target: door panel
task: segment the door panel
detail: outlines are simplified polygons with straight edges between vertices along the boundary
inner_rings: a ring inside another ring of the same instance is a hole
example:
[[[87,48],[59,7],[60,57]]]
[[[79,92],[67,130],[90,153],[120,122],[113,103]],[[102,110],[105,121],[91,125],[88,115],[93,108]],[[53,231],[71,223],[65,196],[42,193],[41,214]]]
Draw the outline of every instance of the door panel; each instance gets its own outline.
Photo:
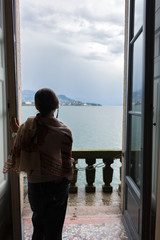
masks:
[[[4,51],[5,53],[4,30],[4,9],[3,0],[0,0],[0,239],[12,239],[12,230],[10,226],[12,222],[11,210],[10,205],[11,207],[10,197],[9,184],[9,180],[7,176],[6,176],[2,173],[4,161],[6,160],[8,152],[8,148],[7,127],[7,106],[6,101],[7,97],[6,90],[5,64]]]
[[[159,152],[159,145],[160,141],[159,137],[160,127],[160,117],[159,119],[160,113],[160,79],[156,79],[155,81],[154,79],[154,96],[153,115],[153,152],[152,157],[153,161],[152,172],[152,209],[154,216],[156,213],[156,204],[157,190],[158,174],[158,170]]]
[[[17,104],[21,102],[18,93],[18,88],[20,92],[20,72],[16,71],[18,70],[17,63],[20,68],[20,59],[18,56],[18,52],[20,55],[19,40],[18,16],[19,12],[19,0],[3,0],[4,5],[4,9],[5,35],[5,55],[6,73],[7,79],[6,77],[7,85],[7,100],[8,110],[7,108],[8,118],[15,115],[19,120],[18,111],[19,109]],[[10,172],[7,176],[9,177],[9,182],[8,180],[10,195],[8,199],[11,201],[11,212],[13,220],[11,229],[13,229],[12,240],[18,240],[22,239],[21,222],[21,213],[20,190],[20,183],[18,175],[14,172]],[[13,141],[10,133],[9,144],[12,147]],[[9,136],[9,130],[8,133]]]
[[[142,182],[142,118],[143,96],[143,56],[143,16],[143,1],[129,0],[129,9],[130,15],[129,46],[128,51],[129,55],[128,60],[129,61],[128,66],[128,88],[127,93],[128,97],[127,102],[127,120],[126,118],[127,126],[126,144],[125,161],[125,170],[126,168],[125,177],[125,205],[124,218],[127,226],[130,233],[131,238],[135,239],[139,239],[140,235],[141,223],[141,194],[140,194]]]
[[[153,75],[154,33],[154,15],[155,11],[154,6],[154,0],[129,0],[129,22],[128,56],[127,98],[126,117],[126,129],[125,162],[124,193],[124,222],[128,230],[131,239],[139,239],[146,240],[151,239],[151,196],[152,152],[152,126],[153,104]]]
[[[1,135],[0,140],[0,184],[4,183],[6,177],[2,174],[3,166],[4,162],[7,156],[7,150],[8,152],[7,143],[7,115],[6,96],[6,88],[5,69],[4,48],[4,33],[3,14],[3,2],[4,1],[0,0],[0,23],[1,21],[0,28],[0,137]]]
[[[130,176],[133,180],[135,184],[136,184],[138,188],[140,188],[141,182],[141,145],[141,118],[140,116],[132,115],[131,118],[131,132],[130,149],[130,167],[129,165],[130,171]]]
[[[140,214],[140,210],[139,205],[136,200],[136,199],[128,187],[127,190],[127,200],[128,204],[127,208],[129,215],[130,215],[136,229],[136,232],[139,232],[139,228]]]
[[[156,0],[155,17],[155,39],[154,60],[154,93],[153,124],[153,144],[152,165],[152,212],[153,220],[152,231],[156,231],[155,235],[157,240],[160,239],[160,227],[159,229],[160,223],[160,163],[160,133],[160,81],[160,0]]]

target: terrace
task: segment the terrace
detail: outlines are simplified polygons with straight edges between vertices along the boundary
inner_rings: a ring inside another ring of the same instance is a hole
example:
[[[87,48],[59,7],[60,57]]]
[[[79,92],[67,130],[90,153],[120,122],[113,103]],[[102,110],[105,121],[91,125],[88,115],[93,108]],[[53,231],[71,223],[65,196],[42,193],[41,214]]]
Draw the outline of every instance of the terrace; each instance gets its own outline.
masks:
[[[120,173],[120,163],[115,166],[114,161],[116,160],[121,161],[121,151],[113,150],[74,150],[72,154],[75,160],[75,171],[73,180],[70,185],[70,190],[69,199],[65,223],[64,226],[63,239],[69,239],[67,240],[76,239],[97,239],[128,239],[122,222],[122,215],[120,207],[120,185],[116,188],[111,185],[114,175],[118,173],[116,167]],[[23,214],[24,232],[25,240],[30,240],[32,233],[31,214],[32,215],[26,196]],[[101,187],[99,182],[96,186],[96,173],[98,168],[101,172],[102,182],[103,182]],[[78,176],[81,171],[85,175],[80,178],[86,178],[86,184],[82,187],[78,180]],[[87,164],[85,167],[85,163]]]

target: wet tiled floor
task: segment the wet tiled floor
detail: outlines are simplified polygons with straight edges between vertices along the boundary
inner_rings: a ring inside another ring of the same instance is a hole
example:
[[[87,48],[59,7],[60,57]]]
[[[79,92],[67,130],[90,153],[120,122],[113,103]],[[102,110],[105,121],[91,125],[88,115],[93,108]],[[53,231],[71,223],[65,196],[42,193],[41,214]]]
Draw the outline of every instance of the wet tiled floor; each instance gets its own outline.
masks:
[[[105,218],[78,218],[74,220],[69,218],[66,218],[66,219],[63,230],[63,240],[116,240],[120,239],[123,240],[128,239],[122,223],[121,218],[120,216],[115,217],[111,216],[109,216]],[[25,218],[24,223],[24,230],[25,240],[31,240],[32,232],[31,220],[26,220]]]
[[[120,199],[116,191],[111,194],[103,194],[100,189],[96,194],[86,194],[82,189],[78,194],[70,195],[69,200],[67,212],[64,226],[63,231],[63,240],[109,240],[128,239],[122,222],[122,217],[120,209]],[[23,216],[24,226],[24,232],[25,240],[31,240],[32,233],[31,212],[30,207],[26,203]]]

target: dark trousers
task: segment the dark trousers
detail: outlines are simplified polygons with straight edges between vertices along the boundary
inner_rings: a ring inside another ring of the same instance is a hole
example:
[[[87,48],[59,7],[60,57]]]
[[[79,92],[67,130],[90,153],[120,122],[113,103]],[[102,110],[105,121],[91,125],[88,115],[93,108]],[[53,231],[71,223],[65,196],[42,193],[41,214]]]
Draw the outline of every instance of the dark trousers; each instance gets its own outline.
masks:
[[[30,205],[33,212],[32,218],[33,228],[33,233],[32,240],[61,240],[62,238],[62,231],[65,217],[68,197],[68,180],[64,180],[60,183],[49,182],[43,183],[28,183],[28,196]]]

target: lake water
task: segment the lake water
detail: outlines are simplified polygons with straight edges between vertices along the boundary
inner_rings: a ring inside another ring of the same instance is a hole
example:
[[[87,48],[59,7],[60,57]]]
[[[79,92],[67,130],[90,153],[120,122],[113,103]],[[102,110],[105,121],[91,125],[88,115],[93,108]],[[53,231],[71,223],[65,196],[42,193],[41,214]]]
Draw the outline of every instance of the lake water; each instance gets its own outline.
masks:
[[[122,120],[123,106],[61,106],[59,112],[59,120],[66,124],[71,130],[73,135],[73,149],[122,149]],[[36,115],[37,111],[34,106],[22,106],[22,120],[23,122],[30,116]],[[119,168],[120,164],[119,160],[115,160],[114,169],[113,179],[112,183],[113,187],[117,187],[120,182],[119,179]],[[102,168],[96,168],[96,179],[95,183],[98,188],[103,184],[102,177]],[[84,187],[86,182],[85,177],[85,171],[78,171],[78,183],[79,187]],[[86,165],[83,159],[79,161],[77,167],[85,167]],[[96,163],[102,162],[102,160],[98,158]]]

